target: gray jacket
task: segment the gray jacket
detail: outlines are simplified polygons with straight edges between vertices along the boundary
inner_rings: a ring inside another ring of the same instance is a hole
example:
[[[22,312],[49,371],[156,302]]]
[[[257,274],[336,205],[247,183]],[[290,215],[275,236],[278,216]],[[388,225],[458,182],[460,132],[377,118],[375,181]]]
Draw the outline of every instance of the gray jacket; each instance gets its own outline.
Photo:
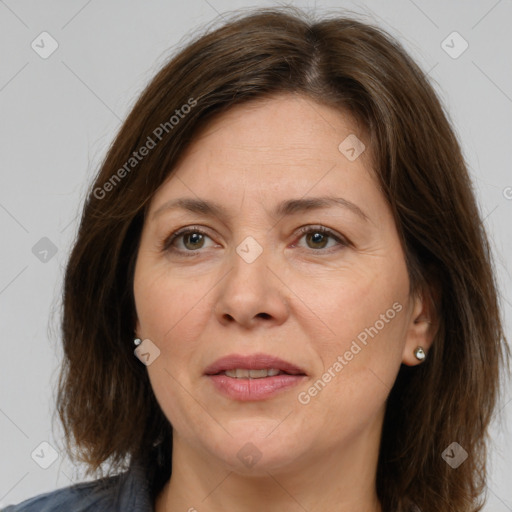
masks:
[[[146,475],[145,468],[136,464],[132,464],[127,471],[118,475],[88,482],[80,483],[33,497],[16,505],[7,506],[0,512],[148,512],[154,512],[154,505]]]

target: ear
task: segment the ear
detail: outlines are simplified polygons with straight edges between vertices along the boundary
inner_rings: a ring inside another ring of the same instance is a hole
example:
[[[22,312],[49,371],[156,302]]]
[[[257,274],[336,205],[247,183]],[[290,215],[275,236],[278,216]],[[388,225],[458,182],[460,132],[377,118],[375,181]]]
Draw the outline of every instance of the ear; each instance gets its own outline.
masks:
[[[431,285],[430,287],[425,286],[415,294],[413,301],[413,309],[407,330],[406,341],[402,357],[403,364],[410,366],[419,365],[422,361],[417,359],[414,352],[418,347],[422,347],[427,356],[439,327],[439,316],[437,311],[436,304],[439,304],[440,292],[438,286]]]

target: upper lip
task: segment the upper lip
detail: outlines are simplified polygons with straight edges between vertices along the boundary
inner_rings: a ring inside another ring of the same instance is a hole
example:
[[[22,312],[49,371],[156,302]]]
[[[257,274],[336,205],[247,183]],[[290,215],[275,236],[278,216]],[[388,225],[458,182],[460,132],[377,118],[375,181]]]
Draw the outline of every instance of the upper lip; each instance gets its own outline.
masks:
[[[233,354],[220,358],[208,366],[205,370],[205,375],[214,375],[227,370],[240,369],[251,369],[255,370],[266,369],[278,369],[286,373],[300,375],[298,374],[306,375],[306,372],[301,368],[285,360],[267,354],[259,353],[258,354],[246,355]]]

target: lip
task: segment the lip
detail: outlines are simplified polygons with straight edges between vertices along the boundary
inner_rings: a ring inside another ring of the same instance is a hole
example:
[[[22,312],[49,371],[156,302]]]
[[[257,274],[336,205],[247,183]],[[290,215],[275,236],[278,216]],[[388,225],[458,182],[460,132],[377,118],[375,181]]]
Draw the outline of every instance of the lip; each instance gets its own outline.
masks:
[[[301,374],[306,375],[306,372],[301,368],[285,360],[267,354],[259,353],[258,354],[246,355],[233,354],[220,358],[206,368],[204,373],[207,375],[215,375],[223,371],[237,369],[252,369],[257,370],[274,368],[290,374],[297,375]]]
[[[241,401],[255,401],[268,399],[299,384],[307,377],[306,372],[296,365],[276,357],[266,354],[255,354],[246,356],[234,354],[219,359],[205,369],[205,375],[212,383],[218,392],[231,399]],[[237,368],[257,370],[275,368],[287,373],[274,376],[254,379],[246,378],[233,378],[221,373],[226,370],[232,370]]]

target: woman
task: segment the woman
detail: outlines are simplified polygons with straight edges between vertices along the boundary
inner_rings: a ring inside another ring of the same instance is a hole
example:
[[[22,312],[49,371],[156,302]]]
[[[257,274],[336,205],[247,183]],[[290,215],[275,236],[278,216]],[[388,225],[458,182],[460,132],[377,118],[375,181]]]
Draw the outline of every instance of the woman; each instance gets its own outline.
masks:
[[[58,405],[69,454],[102,478],[35,497],[6,511],[102,510],[115,511],[326,510],[343,512],[478,511],[486,480],[486,437],[498,396],[500,370],[509,360],[501,323],[490,251],[458,141],[426,76],[395,41],[379,29],[346,17],[313,21],[295,9],[262,10],[235,18],[187,46],[158,73],[139,99],[116,138],[88,196],[65,276],[63,323],[65,361],[59,384]],[[110,465],[110,474],[99,473],[103,463]]]

